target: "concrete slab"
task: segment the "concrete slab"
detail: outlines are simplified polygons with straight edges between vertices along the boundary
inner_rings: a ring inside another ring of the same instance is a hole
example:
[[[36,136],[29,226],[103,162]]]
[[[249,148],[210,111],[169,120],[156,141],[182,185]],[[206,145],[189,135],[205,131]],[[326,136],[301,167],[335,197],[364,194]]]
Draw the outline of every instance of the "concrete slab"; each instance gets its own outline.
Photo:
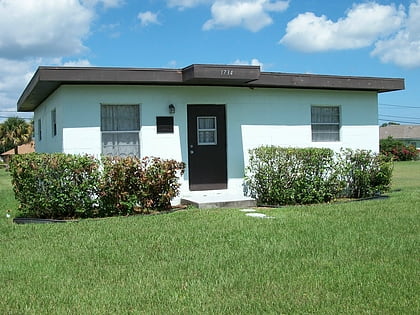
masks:
[[[275,217],[264,215],[266,214],[258,213],[246,213],[245,215],[247,216],[259,218],[267,218],[271,219]]]
[[[253,217],[263,218],[268,217],[264,214],[260,213],[247,213],[244,215],[248,216]]]
[[[243,196],[243,194],[237,194],[228,192],[224,190],[219,190],[215,191],[199,191],[191,192],[181,197],[181,204],[186,205],[191,205],[201,209],[220,208],[247,208],[256,206],[256,200],[249,197]]]

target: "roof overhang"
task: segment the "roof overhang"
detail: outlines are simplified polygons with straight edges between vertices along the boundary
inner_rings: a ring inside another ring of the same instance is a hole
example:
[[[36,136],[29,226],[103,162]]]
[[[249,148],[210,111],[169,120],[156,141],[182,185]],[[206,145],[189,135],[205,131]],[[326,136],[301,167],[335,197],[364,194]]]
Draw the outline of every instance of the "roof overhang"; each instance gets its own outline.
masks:
[[[195,64],[182,69],[158,69],[124,68],[82,67],[39,67],[17,102],[18,111],[32,111],[61,85],[188,85],[238,86],[245,87],[315,89],[375,91],[379,93],[400,90],[404,90],[404,79],[398,78],[387,78],[300,74],[273,72],[261,72],[259,66],[225,65],[199,65]]]

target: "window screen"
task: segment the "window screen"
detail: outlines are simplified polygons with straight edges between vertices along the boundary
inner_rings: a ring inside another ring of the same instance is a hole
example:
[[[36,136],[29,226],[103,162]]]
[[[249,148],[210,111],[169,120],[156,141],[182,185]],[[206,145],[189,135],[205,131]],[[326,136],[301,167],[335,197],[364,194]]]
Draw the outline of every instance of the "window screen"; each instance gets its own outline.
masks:
[[[101,120],[102,142],[102,154],[113,156],[140,156],[139,136],[140,124],[140,116],[139,105],[101,105]]]
[[[340,110],[338,106],[311,106],[311,119],[312,137],[312,141],[317,142],[333,142],[340,141]]]

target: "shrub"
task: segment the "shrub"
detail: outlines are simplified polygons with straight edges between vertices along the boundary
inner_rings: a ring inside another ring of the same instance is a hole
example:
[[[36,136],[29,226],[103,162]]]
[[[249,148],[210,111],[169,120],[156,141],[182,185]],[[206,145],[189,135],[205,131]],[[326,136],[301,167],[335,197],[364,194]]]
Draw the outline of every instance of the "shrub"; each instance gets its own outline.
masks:
[[[300,204],[327,202],[339,197],[361,198],[370,197],[389,190],[392,173],[392,163],[389,157],[363,150],[344,150],[339,154],[335,154],[331,149],[307,148],[303,149],[293,148],[283,148],[271,146],[265,146],[250,150],[249,165],[246,170],[246,176],[244,184],[246,193],[257,200],[259,204],[271,205]]]
[[[418,158],[419,152],[417,151],[415,146],[411,145],[407,146],[401,141],[395,139],[390,135],[388,138],[380,140],[380,150],[382,154],[392,157],[394,160],[403,161],[414,160]]]
[[[246,170],[245,189],[250,196],[257,199],[259,204],[271,205],[292,204],[305,204],[312,203],[327,202],[335,198],[338,193],[342,188],[342,184],[339,180],[339,174],[335,172],[334,152],[330,149],[308,148],[301,149],[297,148],[283,148],[271,146],[265,146],[250,150],[249,165]]]
[[[346,188],[344,192],[344,196],[352,198],[360,198],[371,197],[389,190],[391,182],[393,167],[392,162],[390,157],[382,154],[376,154],[370,151],[364,150],[352,150],[348,149],[342,151],[340,156],[343,178],[342,180],[346,183]]]
[[[180,163],[173,160],[163,160],[156,158],[145,158],[141,160],[134,158],[114,158],[104,157],[102,161],[89,156],[80,156],[57,153],[53,154],[45,154],[34,153],[14,156],[10,164],[13,187],[16,198],[20,203],[20,212],[24,215],[39,218],[51,218],[55,219],[120,215],[127,215],[136,212],[144,212],[152,209],[161,210],[170,208],[170,200],[179,193],[179,185],[177,175],[182,174],[185,167],[184,163]]]
[[[12,177],[13,188],[16,196],[20,203],[20,210],[23,215],[40,218],[64,218],[87,217],[91,216],[94,210],[97,200],[95,200],[100,173],[98,167],[98,162],[95,158],[88,156],[78,156],[63,154],[46,154],[32,153],[23,155],[14,155],[10,162],[10,169]]]
[[[146,157],[141,160],[136,158],[128,157],[124,158],[110,157],[103,157],[104,173],[102,178],[100,191],[101,199],[101,215],[127,215],[136,212],[147,212],[152,209],[157,210],[165,210],[170,208],[170,202],[172,198],[178,195],[180,186],[177,175],[182,175],[185,168],[185,164],[174,160],[164,160],[157,158],[152,158]]]

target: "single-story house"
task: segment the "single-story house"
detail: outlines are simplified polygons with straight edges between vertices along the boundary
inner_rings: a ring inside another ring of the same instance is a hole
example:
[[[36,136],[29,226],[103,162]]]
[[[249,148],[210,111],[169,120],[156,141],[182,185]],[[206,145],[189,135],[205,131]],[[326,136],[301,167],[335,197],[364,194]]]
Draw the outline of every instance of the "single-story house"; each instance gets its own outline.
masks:
[[[17,149],[18,154],[23,154],[35,152],[35,146],[34,141],[31,141],[31,142],[18,146]],[[6,163],[8,163],[10,159],[15,153],[15,149],[11,149],[7,151],[0,154],[1,159]]]
[[[380,139],[385,139],[391,136],[393,138],[402,142],[407,146],[414,145],[418,149],[420,149],[420,125],[388,125],[380,128]]]
[[[226,189],[230,192],[242,192],[242,185],[249,149],[264,145],[273,145],[287,147],[327,147],[337,151],[344,148],[379,150],[378,103],[378,93],[404,90],[404,80],[400,78],[382,78],[264,72],[257,66],[194,64],[181,69],[104,68],[100,67],[39,67],[18,101],[18,111],[34,112],[36,152],[62,152],[74,154],[156,156],[185,162],[187,166],[181,192]]]

